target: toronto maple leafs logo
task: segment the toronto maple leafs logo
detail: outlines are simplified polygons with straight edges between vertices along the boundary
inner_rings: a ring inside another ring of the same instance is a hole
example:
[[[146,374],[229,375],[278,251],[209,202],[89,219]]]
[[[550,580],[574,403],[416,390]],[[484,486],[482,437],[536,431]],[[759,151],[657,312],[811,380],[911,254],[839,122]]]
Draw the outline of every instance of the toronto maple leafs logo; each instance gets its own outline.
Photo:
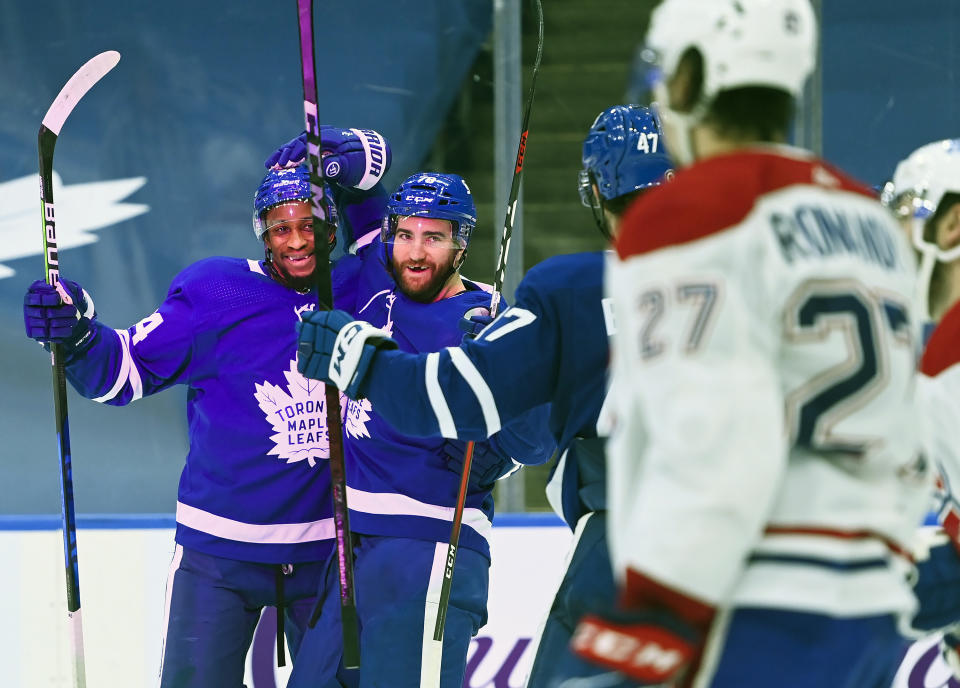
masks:
[[[284,373],[287,384],[285,389],[268,381],[255,384],[255,398],[274,432],[270,438],[275,446],[267,453],[289,463],[306,460],[310,466],[315,466],[317,459],[329,459],[329,438],[326,425],[325,400],[325,388],[322,382],[306,378],[298,372],[295,358]],[[345,431],[350,437],[361,438],[370,436],[365,424],[369,421],[370,401],[364,400],[357,402],[349,400],[340,393],[341,419]]]

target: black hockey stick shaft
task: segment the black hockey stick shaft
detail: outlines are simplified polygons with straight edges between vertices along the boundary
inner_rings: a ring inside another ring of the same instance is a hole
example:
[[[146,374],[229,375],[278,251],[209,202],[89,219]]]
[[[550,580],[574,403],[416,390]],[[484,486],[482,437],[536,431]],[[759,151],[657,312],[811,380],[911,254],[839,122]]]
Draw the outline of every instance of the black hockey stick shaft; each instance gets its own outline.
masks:
[[[331,477],[335,535],[337,549],[343,644],[343,663],[346,668],[358,668],[360,664],[359,632],[354,588],[353,557],[349,521],[339,390],[333,385],[325,385],[325,408],[329,442],[329,464]],[[333,300],[324,199],[324,187],[321,169],[320,134],[318,115],[318,101],[314,49],[312,0],[297,0],[304,100],[305,127],[307,134],[308,160],[310,176],[314,239],[314,252],[316,264],[318,309],[332,310]]]
[[[529,123],[543,48],[543,34],[544,24],[541,0],[535,0],[538,20],[538,41],[537,52],[531,78],[531,82],[524,109],[518,148],[501,239],[490,309],[490,315],[496,317],[498,311],[518,199],[528,135]],[[464,456],[461,479],[454,514],[440,594],[439,605],[433,638],[435,642],[442,642],[446,615],[449,604],[454,569],[473,455],[474,441],[467,444]]]
[[[78,566],[77,536],[72,475],[72,461],[67,404],[65,372],[62,345],[54,343],[50,345],[56,430],[59,457],[62,521],[68,618],[72,655],[71,662],[74,686],[86,687]],[[47,111],[38,133],[38,144],[43,250],[45,265],[45,279],[49,285],[58,286],[60,277],[60,265],[56,234],[56,219],[52,183],[54,150],[61,127],[76,104],[91,87],[117,64],[120,56],[114,51],[107,51],[96,56],[83,65],[67,82]]]

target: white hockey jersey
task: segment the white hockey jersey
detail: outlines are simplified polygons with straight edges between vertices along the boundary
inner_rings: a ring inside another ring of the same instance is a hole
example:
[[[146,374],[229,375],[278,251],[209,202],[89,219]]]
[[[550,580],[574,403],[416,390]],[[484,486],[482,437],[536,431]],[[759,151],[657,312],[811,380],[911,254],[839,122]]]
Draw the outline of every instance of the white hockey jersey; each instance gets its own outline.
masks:
[[[934,330],[925,348],[921,364],[921,374],[918,382],[919,398],[927,452],[939,469],[936,506],[939,521],[960,551],[960,426],[960,327],[960,302],[951,308]]]
[[[611,556],[628,604],[662,594],[662,585],[676,592],[671,607],[749,606],[820,612],[842,617],[913,611],[915,603],[907,578],[911,540],[928,504],[933,479],[920,453],[914,398],[917,338],[913,297],[915,273],[914,255],[892,220],[866,189],[827,164],[792,148],[768,147],[711,158],[677,174],[674,181],[645,195],[629,209],[607,273],[606,290],[614,298],[617,332],[613,340],[611,398],[613,430],[607,449]]]

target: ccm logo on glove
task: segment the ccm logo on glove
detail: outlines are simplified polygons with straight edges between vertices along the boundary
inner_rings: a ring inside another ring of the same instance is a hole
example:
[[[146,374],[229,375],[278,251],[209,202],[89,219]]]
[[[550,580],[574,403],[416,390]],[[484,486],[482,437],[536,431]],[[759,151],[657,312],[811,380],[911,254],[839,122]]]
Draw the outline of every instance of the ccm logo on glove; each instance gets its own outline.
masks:
[[[694,651],[689,643],[663,628],[651,625],[623,627],[589,615],[580,620],[570,644],[576,653],[589,661],[613,668],[632,678],[651,683],[663,683],[675,679],[677,675],[693,659]]]

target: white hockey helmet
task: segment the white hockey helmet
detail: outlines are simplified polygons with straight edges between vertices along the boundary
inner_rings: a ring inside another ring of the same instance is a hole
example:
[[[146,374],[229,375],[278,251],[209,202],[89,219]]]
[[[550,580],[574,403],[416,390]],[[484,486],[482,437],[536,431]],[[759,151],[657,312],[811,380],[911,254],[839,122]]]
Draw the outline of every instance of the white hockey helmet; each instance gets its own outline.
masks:
[[[882,201],[902,219],[912,218],[923,222],[935,213],[945,193],[951,192],[960,194],[960,139],[948,139],[930,143],[918,148],[896,166],[893,179],[884,187]]]
[[[947,249],[940,248],[933,233],[927,231],[927,222],[937,211],[945,194],[949,192],[960,194],[960,139],[947,139],[927,144],[917,149],[897,165],[893,179],[885,185],[880,199],[910,231],[911,241],[921,256],[918,284],[918,293],[924,314],[929,316],[929,289],[936,261],[947,263],[960,259],[960,245]]]
[[[697,49],[703,58],[703,100],[708,102],[720,91],[749,86],[761,86],[785,90],[795,97],[800,95],[816,64],[818,39],[815,14],[808,0],[664,0],[653,12],[646,46],[656,52],[665,80],[672,76],[685,52],[691,48]]]

